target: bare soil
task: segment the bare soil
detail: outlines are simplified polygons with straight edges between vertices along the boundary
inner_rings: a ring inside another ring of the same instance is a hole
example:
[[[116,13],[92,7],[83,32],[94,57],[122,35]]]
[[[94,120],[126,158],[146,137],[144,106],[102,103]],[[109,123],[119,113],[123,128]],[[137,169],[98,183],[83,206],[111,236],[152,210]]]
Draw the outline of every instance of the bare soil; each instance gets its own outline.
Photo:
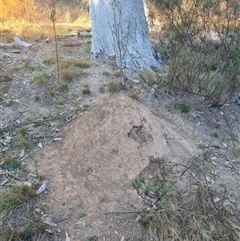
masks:
[[[131,180],[138,177],[140,173],[146,174],[150,179],[154,172],[154,166],[151,161],[152,157],[164,159],[166,163],[176,166],[172,178],[182,190],[191,188],[197,175],[189,172],[182,176],[184,169],[194,157],[207,153],[212,166],[206,181],[216,189],[227,188],[229,196],[229,205],[233,206],[235,210],[240,208],[240,161],[234,154],[235,145],[239,139],[240,121],[240,107],[235,104],[226,104],[220,109],[212,108],[205,98],[182,94],[178,94],[168,89],[157,91],[143,83],[137,84],[130,81],[127,83],[128,89],[114,95],[110,94],[107,90],[107,85],[112,81],[121,81],[121,77],[116,77],[112,74],[115,66],[110,63],[90,61],[88,54],[90,43],[87,39],[68,38],[61,41],[59,49],[60,55],[86,59],[91,62],[91,67],[87,70],[90,75],[75,79],[70,83],[68,92],[56,92],[53,98],[47,95],[45,86],[41,87],[32,82],[32,78],[42,68],[48,68],[42,65],[43,59],[50,55],[54,55],[54,43],[40,42],[34,43],[32,47],[27,49],[19,47],[2,49],[2,53],[10,55],[1,60],[1,67],[7,77],[1,79],[0,88],[2,99],[0,103],[0,113],[1,141],[5,140],[11,130],[22,125],[28,125],[28,135],[30,142],[28,148],[14,147],[8,143],[2,144],[0,151],[1,157],[12,155],[19,157],[32,174],[37,172],[42,175],[49,188],[45,193],[41,194],[41,201],[48,204],[51,211],[49,215],[61,230],[57,236],[59,240],[67,240],[68,234],[71,240],[85,240],[92,236],[99,240],[138,240],[147,232],[137,221],[144,208],[148,207],[131,185]],[[91,95],[84,95],[81,91],[87,83],[90,87]],[[127,96],[132,91],[139,95],[140,101],[133,100]],[[187,113],[181,113],[181,104],[189,106],[191,110]],[[57,101],[60,96],[64,102],[60,105]],[[25,66],[28,59],[33,67]],[[51,70],[52,76],[56,74],[55,70]],[[26,179],[31,181],[31,174]],[[1,181],[5,179],[2,174]],[[48,129],[43,131],[43,127]]]

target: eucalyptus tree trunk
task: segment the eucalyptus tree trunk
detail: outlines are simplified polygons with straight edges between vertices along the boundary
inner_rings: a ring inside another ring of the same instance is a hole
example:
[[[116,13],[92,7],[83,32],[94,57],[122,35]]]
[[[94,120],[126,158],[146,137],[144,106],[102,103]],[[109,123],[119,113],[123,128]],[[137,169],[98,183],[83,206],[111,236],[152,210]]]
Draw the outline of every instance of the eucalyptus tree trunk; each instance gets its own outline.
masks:
[[[89,0],[90,11],[90,15],[92,26],[92,36],[91,57],[97,59],[103,60],[108,59],[113,59],[116,61],[116,65],[127,75],[132,75],[146,69],[159,68],[160,64],[156,59],[153,51],[151,45],[148,33],[148,28],[144,12],[143,4],[142,0]]]

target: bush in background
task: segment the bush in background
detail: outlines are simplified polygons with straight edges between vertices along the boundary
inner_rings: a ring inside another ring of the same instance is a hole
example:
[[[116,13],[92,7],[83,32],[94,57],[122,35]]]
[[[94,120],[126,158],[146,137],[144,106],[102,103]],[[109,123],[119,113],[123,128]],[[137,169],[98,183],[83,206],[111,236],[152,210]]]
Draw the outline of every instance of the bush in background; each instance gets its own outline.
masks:
[[[220,106],[226,102],[231,101],[240,85],[240,2],[233,0],[152,0],[159,12],[160,20],[163,25],[162,31],[165,40],[165,44],[160,44],[159,50],[163,57],[168,57],[169,72],[165,84],[172,88],[182,91],[204,96],[211,100],[213,106]]]

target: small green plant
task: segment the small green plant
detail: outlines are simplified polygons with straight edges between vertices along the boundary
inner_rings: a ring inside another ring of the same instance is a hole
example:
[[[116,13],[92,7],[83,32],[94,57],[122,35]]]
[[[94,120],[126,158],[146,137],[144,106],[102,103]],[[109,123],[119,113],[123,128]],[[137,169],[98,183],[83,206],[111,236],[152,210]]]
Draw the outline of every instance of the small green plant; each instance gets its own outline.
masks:
[[[211,134],[212,137],[217,138],[219,137],[219,134],[218,129],[214,129],[214,130]]]
[[[190,111],[190,107],[184,104],[180,104],[179,108],[181,113],[188,113]]]
[[[157,206],[164,207],[164,206],[169,204],[172,199],[173,201],[174,197],[174,196],[169,186],[165,183],[161,181],[155,181],[153,182],[149,181],[147,182],[143,176],[141,176],[133,181],[132,182],[132,186],[137,190],[138,194],[146,200],[153,203]]]
[[[173,108],[171,104],[166,104],[165,107],[166,111],[170,112],[170,110],[171,112]]]
[[[94,236],[88,236],[86,240],[87,241],[97,241],[98,239],[96,235],[92,235]]]
[[[99,89],[100,94],[101,93],[105,93],[105,86],[101,86]]]
[[[11,171],[18,170],[16,169],[21,169],[22,167],[22,163],[18,158],[10,156],[3,158],[3,160],[2,165],[7,169]]]
[[[89,86],[85,86],[82,90],[82,93],[85,95],[90,95],[91,93]]]

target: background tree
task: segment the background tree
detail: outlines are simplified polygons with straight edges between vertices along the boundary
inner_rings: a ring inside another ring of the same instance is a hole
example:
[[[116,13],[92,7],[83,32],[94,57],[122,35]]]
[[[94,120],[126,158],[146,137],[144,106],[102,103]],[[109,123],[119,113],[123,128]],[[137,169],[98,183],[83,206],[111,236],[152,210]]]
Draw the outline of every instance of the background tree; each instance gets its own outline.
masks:
[[[116,61],[116,65],[120,68],[122,72],[128,75],[131,75],[145,69],[159,68],[159,63],[156,59],[153,51],[151,45],[148,33],[148,28],[144,12],[143,4],[142,0],[89,0],[90,11],[90,15],[92,26],[92,34],[93,32],[92,41],[91,54],[92,58],[103,60],[106,59],[113,59]]]

